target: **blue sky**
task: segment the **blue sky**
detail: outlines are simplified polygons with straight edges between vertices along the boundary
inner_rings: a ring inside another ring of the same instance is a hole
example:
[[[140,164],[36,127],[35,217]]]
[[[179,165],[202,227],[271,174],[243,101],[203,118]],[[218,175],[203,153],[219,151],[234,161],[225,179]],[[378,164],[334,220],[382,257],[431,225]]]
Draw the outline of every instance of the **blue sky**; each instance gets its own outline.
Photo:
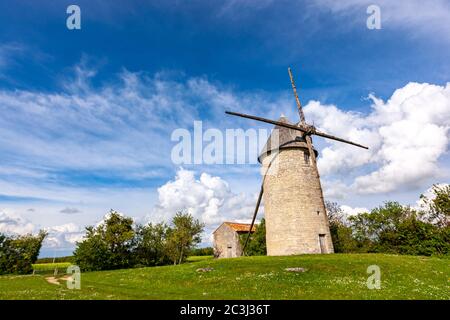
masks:
[[[325,153],[319,165],[327,197],[349,207],[370,208],[387,199],[396,199],[410,205],[434,182],[446,183],[449,176],[448,150],[449,94],[450,4],[445,1],[387,1],[269,1],[231,1],[19,1],[0,4],[1,29],[0,34],[0,152],[0,210],[4,217],[15,217],[16,224],[0,224],[5,230],[34,231],[40,228],[53,228],[54,240],[43,253],[70,252],[71,241],[85,225],[97,223],[111,207],[142,220],[168,216],[167,211],[198,206],[205,209],[193,211],[198,217],[208,219],[208,231],[222,219],[242,219],[250,215],[260,179],[257,166],[221,166],[191,165],[181,169],[170,161],[171,132],[178,127],[192,130],[193,120],[203,120],[206,128],[249,128],[256,123],[224,117],[223,110],[230,109],[276,118],[283,113],[296,120],[295,106],[287,73],[288,65],[293,68],[307,117],[322,129],[370,144],[374,151],[367,154],[316,139],[316,146]],[[368,30],[366,7],[373,2],[381,7],[382,30]],[[72,3],[81,7],[81,30],[67,30],[66,9]],[[192,190],[214,196],[193,195],[174,204],[165,203],[166,192],[180,192]],[[432,139],[433,144],[419,143],[423,136]]]

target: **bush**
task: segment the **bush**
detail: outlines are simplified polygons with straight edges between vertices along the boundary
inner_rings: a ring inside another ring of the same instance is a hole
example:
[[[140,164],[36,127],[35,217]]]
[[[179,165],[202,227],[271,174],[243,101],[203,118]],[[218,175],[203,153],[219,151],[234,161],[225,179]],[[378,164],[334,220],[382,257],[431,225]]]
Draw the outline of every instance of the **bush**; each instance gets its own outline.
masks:
[[[349,218],[354,237],[360,250],[366,252],[390,253],[418,255],[443,255],[450,254],[449,227],[442,225],[440,221],[436,224],[427,221],[423,218],[426,212],[420,212],[403,206],[396,202],[387,202],[384,205],[374,209],[369,213],[362,213]]]
[[[256,229],[254,233],[250,235],[250,238],[245,249],[244,255],[252,256],[263,255],[267,255],[266,244],[266,236],[265,219],[263,218],[260,223],[256,227]],[[243,247],[248,236],[248,232],[240,235],[240,242],[242,247]]]
[[[24,274],[31,273],[33,270],[32,264],[36,262],[43,241],[47,234],[41,230],[38,235],[34,236],[30,234],[22,236],[12,237],[0,234],[0,274]]]
[[[450,253],[450,228],[440,228],[435,225],[418,220],[416,217],[412,217],[403,221],[398,226],[396,230],[397,234],[393,241],[396,247],[393,251],[401,254],[418,255],[444,255]]]
[[[169,230],[168,226],[162,222],[154,225],[151,223],[145,226],[138,226],[137,228],[135,241],[136,245],[134,252],[135,262],[136,266],[152,266],[168,264],[170,260],[168,258],[166,254],[166,242]]]

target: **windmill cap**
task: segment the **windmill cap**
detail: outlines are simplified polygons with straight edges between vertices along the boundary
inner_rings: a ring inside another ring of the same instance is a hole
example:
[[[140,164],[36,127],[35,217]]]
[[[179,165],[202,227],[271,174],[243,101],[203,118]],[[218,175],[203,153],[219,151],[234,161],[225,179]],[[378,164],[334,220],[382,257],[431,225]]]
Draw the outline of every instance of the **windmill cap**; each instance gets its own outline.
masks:
[[[297,148],[304,149],[308,150],[308,146],[305,139],[300,132],[293,129],[288,128],[277,125],[275,125],[267,141],[258,158],[258,160],[261,164],[263,158],[268,155],[269,155],[274,151],[284,149],[293,148]],[[289,124],[293,124],[283,115],[279,118],[278,122]],[[278,130],[278,140],[274,135],[275,130]],[[318,151],[314,149],[313,145],[314,152],[317,158],[318,155]]]

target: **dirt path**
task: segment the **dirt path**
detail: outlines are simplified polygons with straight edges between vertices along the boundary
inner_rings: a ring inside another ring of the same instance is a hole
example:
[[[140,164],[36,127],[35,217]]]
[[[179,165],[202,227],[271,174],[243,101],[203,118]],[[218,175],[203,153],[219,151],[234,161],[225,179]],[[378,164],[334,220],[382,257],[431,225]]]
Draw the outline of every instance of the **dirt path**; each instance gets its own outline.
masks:
[[[46,277],[45,279],[48,283],[56,285],[60,285],[62,284],[58,281],[66,281],[71,278],[70,277],[69,275],[64,275],[66,276],[55,278],[57,277]]]

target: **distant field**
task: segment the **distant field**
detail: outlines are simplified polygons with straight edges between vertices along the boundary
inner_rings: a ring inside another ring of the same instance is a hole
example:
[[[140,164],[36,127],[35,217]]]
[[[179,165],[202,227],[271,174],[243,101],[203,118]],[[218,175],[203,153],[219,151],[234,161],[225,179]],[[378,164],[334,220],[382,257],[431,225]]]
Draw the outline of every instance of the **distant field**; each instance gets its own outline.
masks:
[[[36,272],[53,272],[56,268],[58,269],[58,273],[65,273],[67,269],[73,263],[66,262],[62,262],[60,263],[45,263],[33,264],[33,270]]]
[[[213,259],[213,256],[191,256],[187,258],[187,261],[190,262],[196,262],[203,261],[211,259]]]
[[[36,264],[52,263],[71,262],[73,261],[74,257],[72,256],[65,256],[63,257],[46,257],[37,259]]]
[[[81,276],[81,290],[68,290],[63,280],[60,285],[49,283],[44,275],[12,276],[0,276],[0,299],[445,299],[450,300],[450,260],[431,257],[403,256],[375,254],[335,254],[331,255],[309,255],[282,257],[247,257],[217,260],[206,257],[183,265],[84,273]],[[378,265],[381,270],[381,290],[369,290],[366,285],[368,275],[366,271],[369,265]],[[286,272],[285,268],[304,267],[307,272],[300,273]],[[209,272],[198,272],[197,268],[214,268]]]

